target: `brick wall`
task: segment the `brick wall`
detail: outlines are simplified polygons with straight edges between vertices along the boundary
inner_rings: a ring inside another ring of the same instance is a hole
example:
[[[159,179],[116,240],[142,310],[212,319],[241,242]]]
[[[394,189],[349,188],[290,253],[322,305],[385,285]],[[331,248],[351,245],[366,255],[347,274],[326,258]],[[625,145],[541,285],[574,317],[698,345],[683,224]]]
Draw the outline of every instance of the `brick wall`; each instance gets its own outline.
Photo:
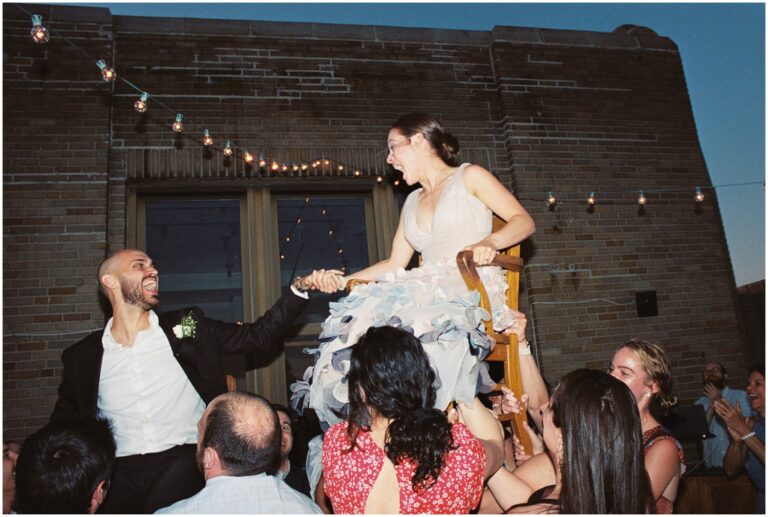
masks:
[[[733,278],[714,193],[696,210],[690,192],[652,194],[642,215],[629,191],[710,185],[698,141],[679,55],[673,42],[644,29],[602,33],[499,27],[487,32],[290,23],[114,17],[105,9],[39,6],[25,6],[97,58],[106,56],[124,75],[188,117],[191,133],[203,129],[254,148],[285,149],[298,142],[307,147],[383,149],[388,126],[403,113],[419,110],[437,113],[466,148],[487,150],[487,165],[512,187],[536,220],[538,231],[523,249],[528,261],[521,298],[546,378],[553,382],[565,371],[582,366],[605,367],[615,347],[631,335],[662,342],[672,357],[678,395],[689,401],[699,393],[699,371],[705,356],[722,359],[740,382],[744,376],[743,335],[736,314]],[[131,108],[137,94],[121,83],[104,85],[93,63],[55,37],[42,48],[28,38],[29,18],[10,3],[4,7],[4,393],[4,435],[21,438],[46,421],[54,402],[62,349],[103,323],[93,272],[108,248],[124,247],[128,223],[126,207],[131,152],[196,153],[197,144],[168,131],[172,115],[154,106],[142,116]],[[552,211],[543,202],[545,191],[579,193],[587,189],[608,192],[589,213],[580,194],[566,198]],[[636,317],[635,291],[657,290],[660,315],[650,318]],[[193,180],[171,180],[182,186]]]

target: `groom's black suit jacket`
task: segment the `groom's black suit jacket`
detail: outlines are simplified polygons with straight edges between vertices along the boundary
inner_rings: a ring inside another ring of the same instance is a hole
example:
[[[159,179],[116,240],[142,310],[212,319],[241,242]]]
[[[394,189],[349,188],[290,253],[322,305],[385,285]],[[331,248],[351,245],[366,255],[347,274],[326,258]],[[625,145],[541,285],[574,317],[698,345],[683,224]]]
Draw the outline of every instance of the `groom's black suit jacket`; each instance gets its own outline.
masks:
[[[282,352],[284,336],[293,322],[309,301],[288,291],[261,317],[250,324],[227,323],[205,317],[201,308],[193,307],[159,314],[159,324],[167,336],[174,355],[192,384],[206,404],[218,395],[227,391],[225,376],[221,363],[221,355],[239,353],[253,354],[258,365],[267,365]],[[96,416],[99,381],[103,352],[102,338],[104,330],[99,330],[64,350],[62,357],[64,367],[62,381],[59,387],[59,396],[50,419],[81,415]],[[172,329],[191,312],[196,324],[195,338],[178,339]]]

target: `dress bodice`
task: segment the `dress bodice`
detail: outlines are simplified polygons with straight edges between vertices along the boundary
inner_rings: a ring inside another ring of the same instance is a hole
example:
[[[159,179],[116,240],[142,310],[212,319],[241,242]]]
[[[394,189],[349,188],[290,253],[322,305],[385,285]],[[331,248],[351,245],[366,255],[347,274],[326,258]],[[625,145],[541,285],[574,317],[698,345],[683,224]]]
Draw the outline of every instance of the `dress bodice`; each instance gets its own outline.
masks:
[[[453,258],[460,250],[485,238],[492,232],[492,212],[478,199],[467,191],[464,182],[464,171],[468,163],[464,163],[453,173],[438,200],[433,214],[431,231],[420,227],[417,221],[416,216],[421,188],[410,193],[403,206],[403,216],[405,237],[413,249],[420,253],[424,262],[432,262],[442,258]]]

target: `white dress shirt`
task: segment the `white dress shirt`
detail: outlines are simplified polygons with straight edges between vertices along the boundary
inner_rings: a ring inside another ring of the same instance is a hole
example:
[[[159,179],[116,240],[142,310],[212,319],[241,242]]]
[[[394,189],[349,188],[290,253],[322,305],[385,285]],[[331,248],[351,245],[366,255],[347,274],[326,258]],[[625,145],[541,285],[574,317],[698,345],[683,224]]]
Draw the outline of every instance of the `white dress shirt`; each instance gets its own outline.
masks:
[[[168,338],[160,327],[158,318],[154,311],[149,312],[150,327],[138,333],[132,346],[124,346],[116,342],[111,333],[113,318],[107,323],[102,339],[104,351],[99,383],[97,406],[99,416],[108,418],[112,421],[118,457],[130,455],[160,452],[181,444],[195,444],[197,440],[197,424],[204,411],[205,404],[174,357]]]
[[[194,496],[157,511],[158,514],[323,514],[322,510],[306,496],[292,488],[279,478],[262,473],[258,475],[237,477],[227,476],[219,476],[208,479],[204,488]]]

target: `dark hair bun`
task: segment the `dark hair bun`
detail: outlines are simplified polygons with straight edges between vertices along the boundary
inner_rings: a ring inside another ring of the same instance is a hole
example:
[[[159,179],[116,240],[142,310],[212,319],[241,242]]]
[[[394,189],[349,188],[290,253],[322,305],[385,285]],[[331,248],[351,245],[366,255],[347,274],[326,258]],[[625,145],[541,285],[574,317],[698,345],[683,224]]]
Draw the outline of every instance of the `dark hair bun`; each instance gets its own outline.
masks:
[[[458,140],[450,133],[445,132],[441,134],[442,140],[438,149],[440,156],[448,165],[455,166],[459,166],[459,156],[460,146]]]

